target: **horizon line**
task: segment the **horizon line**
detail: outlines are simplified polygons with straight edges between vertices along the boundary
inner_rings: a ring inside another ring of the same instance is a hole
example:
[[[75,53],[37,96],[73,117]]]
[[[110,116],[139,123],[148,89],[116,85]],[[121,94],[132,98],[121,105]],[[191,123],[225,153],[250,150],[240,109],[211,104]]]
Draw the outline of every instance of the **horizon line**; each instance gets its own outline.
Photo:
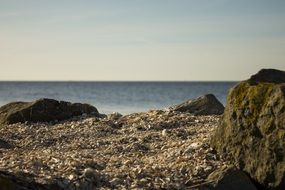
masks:
[[[239,82],[242,80],[0,80],[0,82]]]

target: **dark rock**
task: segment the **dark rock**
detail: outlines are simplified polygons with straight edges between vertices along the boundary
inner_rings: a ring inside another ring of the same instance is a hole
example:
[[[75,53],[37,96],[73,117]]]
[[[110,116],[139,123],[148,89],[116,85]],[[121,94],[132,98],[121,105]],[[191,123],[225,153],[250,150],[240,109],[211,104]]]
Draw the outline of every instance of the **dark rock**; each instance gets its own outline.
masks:
[[[33,102],[13,102],[3,106],[0,109],[0,123],[5,124],[10,124],[20,122],[43,122],[58,121],[68,119],[75,116],[79,116],[83,114],[94,114],[95,116],[99,116],[98,110],[94,107],[88,104],[73,103],[63,101],[59,101],[51,99],[40,99]]]
[[[26,176],[22,175],[17,175],[9,173],[4,171],[0,171],[0,189],[3,190],[48,190],[50,189],[61,190],[61,189],[55,186],[48,185],[44,185],[37,183],[33,180]]]
[[[257,190],[257,189],[254,184],[248,176],[242,171],[234,167],[224,167],[217,170],[210,174],[208,178],[207,177],[208,184],[203,186],[208,186],[208,189],[219,190]],[[199,188],[202,189],[204,188]]]
[[[254,83],[252,84],[259,83],[274,83],[276,84],[281,83],[285,83],[285,72],[283,71],[278,70],[274,69],[262,69],[256,74],[252,76],[251,77],[248,81],[250,83]]]
[[[285,76],[284,72],[277,71],[274,77],[271,72],[275,73],[275,70],[262,70],[259,74],[255,75],[248,80],[240,83],[230,90],[224,115],[221,124],[217,129],[211,140],[211,143],[218,153],[228,159],[234,164],[247,173],[264,188],[275,189],[285,189],[285,83],[280,83]],[[268,77],[263,73],[269,73]],[[257,82],[255,85],[252,81]]]
[[[7,149],[13,148],[14,146],[5,141],[0,139],[0,148]]]
[[[200,115],[218,115],[223,114],[224,110],[224,107],[217,99],[213,94],[208,94],[203,96],[202,96],[195,99],[192,99],[185,102],[179,105],[175,106],[171,108],[170,109],[175,111],[193,113],[191,114]]]

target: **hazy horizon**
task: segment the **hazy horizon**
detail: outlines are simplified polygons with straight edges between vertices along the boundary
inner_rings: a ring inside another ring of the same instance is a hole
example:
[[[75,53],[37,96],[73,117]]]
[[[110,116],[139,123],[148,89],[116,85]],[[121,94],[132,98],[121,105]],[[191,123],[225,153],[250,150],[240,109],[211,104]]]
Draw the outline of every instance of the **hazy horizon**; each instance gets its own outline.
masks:
[[[279,0],[268,1],[264,0],[237,1],[231,0],[207,0],[203,1],[193,0],[181,0],[177,1],[167,0],[146,0],[142,1],[136,0],[93,0],[80,1],[70,0],[57,1],[53,0],[45,1],[30,0],[26,1],[8,0],[0,0],[0,81],[125,81],[208,81],[236,81],[245,80],[263,68],[272,68],[285,70],[285,1]]]
[[[131,82],[137,83],[135,82],[141,83],[139,82],[145,83],[143,82],[149,83],[147,82],[153,83],[157,83],[155,82],[162,83],[184,83],[182,82],[189,83],[187,82],[198,83],[202,82],[209,83],[220,83],[240,82],[236,80],[235,81],[231,80],[193,80],[0,80],[0,82],[115,82],[121,83],[119,82],[128,82],[133,83]],[[245,78],[244,80],[246,80]]]

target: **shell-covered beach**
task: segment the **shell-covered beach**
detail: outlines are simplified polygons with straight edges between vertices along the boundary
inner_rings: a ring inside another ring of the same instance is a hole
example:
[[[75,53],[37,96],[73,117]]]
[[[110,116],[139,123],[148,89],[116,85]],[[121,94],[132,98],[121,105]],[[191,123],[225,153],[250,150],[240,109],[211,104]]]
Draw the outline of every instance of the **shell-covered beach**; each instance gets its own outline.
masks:
[[[285,72],[272,69],[263,69],[249,79],[241,82],[229,91],[226,108],[221,104],[213,94],[207,94],[163,110],[154,110],[126,115],[115,113],[107,115],[99,113],[96,107],[88,104],[66,102],[49,99],[41,99],[31,102],[12,102],[0,108],[0,190],[81,190],[104,189],[178,189],[223,190],[227,189],[238,190],[242,189],[253,190],[261,189],[282,190],[285,186],[285,131],[284,127],[285,109]]]
[[[0,129],[0,136],[6,141],[14,145],[14,149],[0,149],[0,170],[4,170],[47,186],[65,189],[91,189],[96,188],[109,189],[180,189],[193,187],[204,182],[208,175],[216,169],[227,164],[218,157],[209,144],[209,139],[219,122],[221,116],[195,116],[191,114],[172,111],[155,110],[144,113],[137,113],[119,117],[115,114],[103,118],[89,117],[77,117],[60,123],[19,123],[5,126]]]

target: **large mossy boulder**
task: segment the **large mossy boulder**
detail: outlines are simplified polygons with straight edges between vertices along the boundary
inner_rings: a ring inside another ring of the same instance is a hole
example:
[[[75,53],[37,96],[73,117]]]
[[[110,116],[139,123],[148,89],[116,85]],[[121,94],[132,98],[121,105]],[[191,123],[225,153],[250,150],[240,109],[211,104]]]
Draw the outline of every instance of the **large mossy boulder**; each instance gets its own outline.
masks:
[[[0,124],[10,124],[29,121],[30,122],[43,122],[58,121],[68,119],[75,116],[79,116],[83,114],[92,114],[96,116],[99,116],[98,110],[94,107],[88,104],[74,103],[73,104],[69,102],[53,100],[54,99],[40,99],[33,102],[13,102],[6,105],[0,107]]]
[[[271,69],[263,69],[248,80],[241,82],[230,90],[228,97],[226,106],[221,125],[217,129],[210,142],[218,152],[252,177],[261,187],[271,189],[285,189],[285,72]]]
[[[183,102],[183,103],[170,108],[172,110],[180,112],[184,112],[191,113],[195,115],[219,115],[223,114],[224,110],[224,107],[222,103],[220,103],[218,99],[212,94],[207,94],[197,98],[188,100],[189,101]]]

